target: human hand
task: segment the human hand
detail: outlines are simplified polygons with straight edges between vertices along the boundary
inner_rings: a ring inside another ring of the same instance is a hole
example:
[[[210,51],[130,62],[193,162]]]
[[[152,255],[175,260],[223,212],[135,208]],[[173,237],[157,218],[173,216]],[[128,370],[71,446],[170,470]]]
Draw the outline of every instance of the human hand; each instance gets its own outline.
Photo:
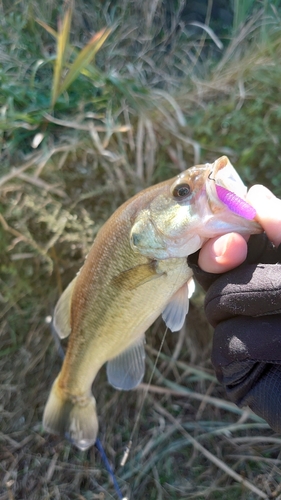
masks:
[[[214,273],[222,273],[234,268],[244,262],[246,258],[248,249],[246,240],[240,235],[236,233],[230,233],[217,238],[209,239],[199,253],[198,264],[201,269],[207,272]],[[281,200],[275,197],[266,187],[259,185],[254,185],[248,192],[246,201],[256,209],[257,215],[257,220],[261,225],[265,231],[270,241],[277,247],[281,242]]]
[[[215,327],[212,356],[212,360],[218,380],[224,385],[229,398],[239,406],[247,405],[256,413],[265,419],[276,432],[281,432],[281,247],[281,202],[262,186],[254,186],[248,193],[247,201],[256,208],[258,220],[267,234],[252,236],[248,243],[238,234],[232,234],[208,241],[197,256],[190,256],[189,262],[199,283],[208,290],[205,301],[205,310],[208,320]]]

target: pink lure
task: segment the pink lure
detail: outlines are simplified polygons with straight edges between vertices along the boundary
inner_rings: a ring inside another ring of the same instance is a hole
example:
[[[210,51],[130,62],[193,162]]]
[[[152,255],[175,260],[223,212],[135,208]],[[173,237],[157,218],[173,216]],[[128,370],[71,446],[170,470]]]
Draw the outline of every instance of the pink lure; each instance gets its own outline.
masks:
[[[232,192],[219,185],[216,185],[216,190],[219,200],[223,202],[231,211],[244,218],[250,220],[254,219],[256,215],[256,210],[250,205],[245,201]]]

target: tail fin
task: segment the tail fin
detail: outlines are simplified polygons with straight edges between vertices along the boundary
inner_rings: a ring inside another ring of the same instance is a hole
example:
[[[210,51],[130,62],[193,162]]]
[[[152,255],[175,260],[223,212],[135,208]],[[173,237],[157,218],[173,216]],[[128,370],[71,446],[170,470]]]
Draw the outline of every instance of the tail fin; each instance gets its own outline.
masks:
[[[93,396],[78,399],[67,397],[58,386],[58,377],[54,383],[44,411],[43,422],[44,429],[49,432],[62,435],[68,439],[81,450],[86,450],[95,443],[98,431],[98,421],[96,411],[96,403]]]

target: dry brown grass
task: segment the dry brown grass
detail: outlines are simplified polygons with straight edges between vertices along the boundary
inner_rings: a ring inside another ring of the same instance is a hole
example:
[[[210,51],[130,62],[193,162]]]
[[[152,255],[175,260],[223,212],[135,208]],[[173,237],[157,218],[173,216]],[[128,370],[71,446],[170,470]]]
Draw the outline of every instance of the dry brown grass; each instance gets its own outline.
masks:
[[[165,13],[160,2],[131,3],[131,22],[121,23],[125,3],[118,4],[115,19],[108,5],[97,5],[97,12],[90,11],[88,20],[98,30],[111,20],[115,30],[106,44],[104,61],[100,55],[100,72],[96,81],[96,66],[88,69],[94,89],[98,79],[108,106],[101,106],[99,93],[95,94],[96,112],[84,99],[79,99],[75,112],[62,101],[56,113],[44,108],[39,119],[31,113],[11,115],[11,107],[2,108],[2,151],[0,177],[0,383],[1,409],[0,432],[0,500],[81,500],[118,498],[96,448],[82,454],[63,439],[44,433],[41,422],[43,410],[53,379],[60,369],[61,361],[50,331],[49,319],[58,296],[79,269],[100,226],[123,201],[141,189],[201,161],[213,160],[222,153],[229,153],[234,161],[241,157],[242,174],[249,182],[258,174],[278,191],[281,185],[279,171],[280,146],[276,138],[280,103],[275,89],[279,80],[280,35],[278,31],[266,45],[252,42],[262,15],[255,16],[229,46],[219,64],[206,60],[206,50],[201,37],[189,39],[182,24],[178,30],[174,16],[172,26],[163,30]],[[280,440],[263,421],[250,412],[241,410],[225,400],[224,392],[215,379],[209,359],[211,331],[203,315],[202,295],[199,291],[193,299],[186,327],[178,334],[168,334],[150,385],[148,385],[164,332],[163,323],[158,319],[147,336],[147,371],[144,383],[135,391],[126,394],[108,387],[103,369],[94,384],[100,423],[100,438],[123,493],[132,500],[201,499],[244,500],[260,498],[281,498]],[[74,30],[78,48],[86,44],[82,12],[85,6],[74,11]],[[12,49],[14,66],[23,77],[32,63],[21,60],[19,51]],[[30,23],[22,32],[29,30],[44,50],[50,41]],[[120,462],[137,418],[139,418],[126,466],[120,467]],[[34,13],[50,24],[51,15],[45,4],[41,9],[33,2]],[[262,152],[248,152],[254,138],[264,146]],[[272,121],[266,116],[259,96],[267,90],[265,106]],[[43,133],[43,141],[32,151],[31,142]],[[34,61],[44,56],[37,52]]]

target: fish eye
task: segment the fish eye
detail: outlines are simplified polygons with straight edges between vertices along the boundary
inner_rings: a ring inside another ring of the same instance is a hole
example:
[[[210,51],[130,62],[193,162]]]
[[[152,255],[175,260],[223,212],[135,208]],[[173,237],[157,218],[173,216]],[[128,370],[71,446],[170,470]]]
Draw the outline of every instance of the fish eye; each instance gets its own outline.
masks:
[[[191,189],[189,184],[185,183],[181,184],[179,184],[175,186],[172,193],[175,198],[178,198],[183,199],[189,196],[191,192]]]

